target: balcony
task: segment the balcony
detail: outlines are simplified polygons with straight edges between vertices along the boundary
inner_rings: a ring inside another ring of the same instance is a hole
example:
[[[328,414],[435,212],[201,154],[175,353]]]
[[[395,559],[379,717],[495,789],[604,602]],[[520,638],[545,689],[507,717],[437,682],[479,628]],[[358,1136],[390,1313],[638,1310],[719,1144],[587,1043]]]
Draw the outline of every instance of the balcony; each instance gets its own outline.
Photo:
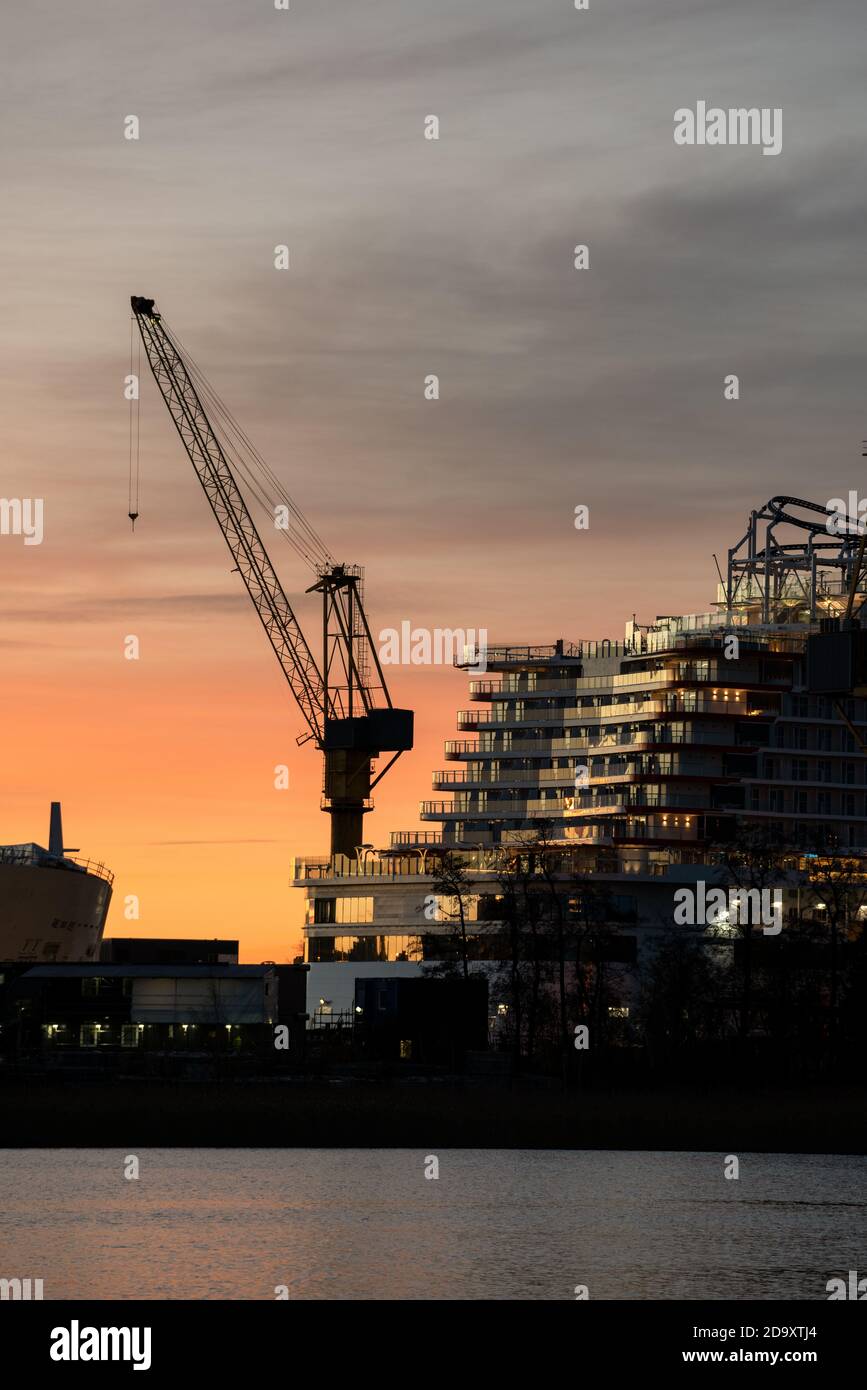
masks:
[[[506,676],[500,681],[483,680],[470,682],[469,691],[472,699],[490,699],[496,696],[504,696],[531,697],[539,695],[562,695],[575,692],[577,683],[581,684],[578,673],[558,678],[537,675],[535,672],[528,672],[518,676]]]
[[[605,722],[615,720],[622,722],[645,717],[704,715],[744,717],[751,716],[775,717],[779,711],[774,705],[751,703],[745,698],[717,698],[694,691],[684,691],[677,694],[660,695],[648,700],[626,700],[591,706],[571,705],[555,711],[522,711],[519,718],[511,717],[504,711],[464,710],[457,713],[458,730],[502,730],[507,731],[551,725],[557,727],[575,723],[584,724],[595,722],[602,726]]]
[[[694,673],[686,675],[674,670],[667,670],[618,673],[595,676],[576,676],[568,681],[519,683],[513,679],[505,682],[472,681],[469,688],[472,698],[482,700],[499,698],[530,699],[547,695],[580,695],[598,692],[616,692],[634,689],[652,689],[697,680],[708,683],[707,676],[701,677]]]
[[[587,815],[602,810],[609,814],[616,811],[682,809],[696,814],[712,808],[710,802],[699,793],[690,794],[672,791],[665,787],[657,789],[637,787],[630,787],[619,793],[597,795],[582,792],[572,799],[573,805],[569,813],[575,815]]]
[[[441,831],[425,832],[418,831],[390,832],[390,845],[391,849],[416,848],[422,853],[427,850],[439,850],[446,851],[456,848],[490,847],[499,843],[499,835],[491,830],[471,829],[470,833],[459,837],[455,835],[453,826],[444,826]]]
[[[651,825],[638,821],[632,821],[616,827],[612,836],[613,844],[629,844],[637,842],[666,846],[673,842],[685,842],[696,845],[703,837],[699,832],[700,826],[664,826],[656,824]]]
[[[318,857],[297,859],[293,866],[292,879],[296,886],[309,882],[351,879],[361,880],[382,879],[398,879],[421,876],[431,873],[420,856],[407,854],[406,856],[381,858],[368,857],[363,860],[341,855],[332,858]]]
[[[723,783],[743,780],[740,772],[724,772],[719,760],[692,760],[686,764],[664,756],[657,759],[637,759],[609,762],[603,766],[590,765],[590,771],[583,785],[630,784],[653,783],[675,781],[705,781]],[[432,774],[432,789],[467,791],[510,788],[531,790],[540,787],[558,787],[573,790],[576,783],[577,768],[588,765],[577,761],[570,766],[563,768],[508,769],[473,771],[468,769],[460,772],[438,771]]]
[[[456,796],[452,801],[424,801],[420,803],[419,819],[459,820],[475,819],[484,820],[503,820],[520,821],[529,819],[556,818],[562,817],[565,811],[565,798],[546,800],[535,799],[499,801],[488,800],[485,805],[462,805]]]
[[[469,790],[477,788],[498,787],[527,787],[554,785],[566,787],[575,786],[575,767],[503,770],[496,774],[488,772],[472,773],[467,770],[455,772],[447,771],[437,771],[432,774],[432,786],[435,791],[452,787]]]
[[[513,665],[521,666],[531,663],[554,663],[562,659],[575,660],[581,657],[581,645],[560,643],[540,646],[488,646],[485,651],[486,663],[490,668],[505,667]],[[462,660],[456,660],[455,665],[461,669],[469,663]]]
[[[434,831],[405,831],[403,832],[390,832],[390,838],[389,842],[391,848],[400,848],[404,846],[435,846],[441,843],[441,833]]]

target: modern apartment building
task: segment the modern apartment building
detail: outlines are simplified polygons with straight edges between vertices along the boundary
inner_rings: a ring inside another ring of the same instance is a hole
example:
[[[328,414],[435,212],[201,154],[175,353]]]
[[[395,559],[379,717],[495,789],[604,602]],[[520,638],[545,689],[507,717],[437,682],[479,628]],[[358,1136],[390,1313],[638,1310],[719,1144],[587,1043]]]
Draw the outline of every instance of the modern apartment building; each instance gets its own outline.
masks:
[[[465,865],[474,885],[469,907],[479,958],[491,953],[484,939],[495,930],[500,886],[495,864],[503,846],[530,841],[544,827],[545,838],[568,851],[574,870],[605,883],[622,930],[633,931],[636,954],[672,924],[674,890],[719,873],[720,847],[746,826],[760,827],[797,862],[828,842],[867,854],[867,758],[859,740],[867,734],[867,702],[814,696],[805,689],[805,641],[821,619],[842,611],[855,559],[853,538],[829,535],[823,506],[777,497],[751,517],[745,537],[730,552],[711,612],[627,623],[624,640],[488,647],[486,677],[469,682],[470,707],[457,715],[459,739],[445,743],[446,768],[433,773],[433,790],[443,796],[421,802],[420,819],[432,828],[394,832],[386,849],[359,848],[354,859],[307,859],[296,863],[295,884],[306,893],[305,959],[311,963],[312,1008],[348,1008],[356,975],[416,971],[439,954],[438,939],[453,928],[437,921],[432,872],[442,851],[451,850]]]

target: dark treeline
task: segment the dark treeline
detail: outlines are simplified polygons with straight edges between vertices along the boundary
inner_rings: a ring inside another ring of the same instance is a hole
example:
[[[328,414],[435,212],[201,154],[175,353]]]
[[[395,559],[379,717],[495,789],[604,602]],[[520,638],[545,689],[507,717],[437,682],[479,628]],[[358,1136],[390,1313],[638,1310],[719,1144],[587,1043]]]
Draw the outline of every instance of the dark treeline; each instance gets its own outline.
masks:
[[[515,1071],[543,1071],[579,1082],[633,1078],[644,1073],[657,1079],[747,1075],[758,1066],[780,1080],[858,1077],[867,1033],[867,947],[862,918],[867,909],[867,871],[862,861],[825,842],[807,856],[781,851],[761,835],[741,836],[718,849],[707,882],[755,898],[782,886],[786,894],[777,929],[766,933],[762,919],[746,911],[725,920],[678,926],[672,910],[656,923],[638,922],[625,911],[608,884],[592,873],[575,872],[572,850],[549,840],[544,826],[532,839],[500,849],[493,895],[480,898],[471,873],[452,855],[442,857],[434,887],[446,901],[447,943],[438,947],[445,959],[430,968],[433,973],[466,975],[478,958],[491,961],[491,1006],[495,1013],[495,1046],[511,1051]]]

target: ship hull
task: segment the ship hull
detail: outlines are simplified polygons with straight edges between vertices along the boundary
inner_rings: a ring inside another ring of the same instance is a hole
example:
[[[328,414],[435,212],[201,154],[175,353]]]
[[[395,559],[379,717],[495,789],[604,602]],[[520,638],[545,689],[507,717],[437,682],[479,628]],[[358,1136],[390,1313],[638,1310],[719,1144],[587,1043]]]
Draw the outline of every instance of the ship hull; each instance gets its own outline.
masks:
[[[112,891],[110,883],[97,875],[61,868],[0,863],[0,960],[69,963],[97,960]]]

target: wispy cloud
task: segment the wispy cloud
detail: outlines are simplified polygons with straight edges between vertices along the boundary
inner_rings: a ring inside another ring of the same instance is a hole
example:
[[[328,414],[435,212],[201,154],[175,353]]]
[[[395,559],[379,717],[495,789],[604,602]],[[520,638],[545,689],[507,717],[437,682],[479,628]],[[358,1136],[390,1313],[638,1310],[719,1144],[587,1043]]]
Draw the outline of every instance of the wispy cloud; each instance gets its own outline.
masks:
[[[146,842],[148,847],[172,847],[195,846],[222,845],[281,844],[286,842],[276,839],[263,838],[241,839],[233,839],[208,839],[170,840],[150,841]]]

